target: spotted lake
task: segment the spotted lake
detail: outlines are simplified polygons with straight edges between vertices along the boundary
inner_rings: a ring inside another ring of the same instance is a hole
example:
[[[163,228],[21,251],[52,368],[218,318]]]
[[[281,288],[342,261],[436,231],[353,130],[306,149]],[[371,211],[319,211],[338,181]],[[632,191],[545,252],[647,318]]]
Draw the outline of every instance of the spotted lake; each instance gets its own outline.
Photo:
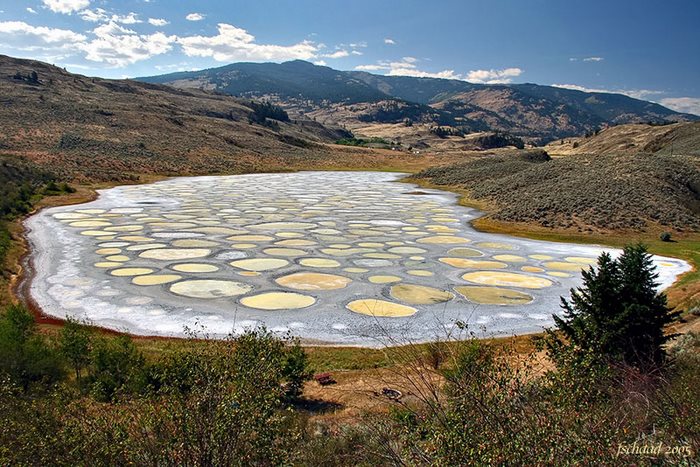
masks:
[[[602,247],[543,242],[477,232],[468,225],[480,212],[456,205],[455,195],[396,182],[400,174],[372,172],[302,172],[298,173],[179,178],[146,185],[123,186],[101,191],[99,199],[90,203],[46,209],[27,220],[35,274],[30,289],[33,298],[48,316],[83,318],[99,326],[142,335],[183,336],[187,327],[217,338],[261,323],[277,332],[289,332],[309,341],[349,345],[376,345],[429,340],[453,331],[458,321],[480,336],[534,332],[552,323],[551,314],[559,312],[559,297],[581,283],[580,270],[593,264]],[[690,266],[679,259],[654,257],[665,288]]]

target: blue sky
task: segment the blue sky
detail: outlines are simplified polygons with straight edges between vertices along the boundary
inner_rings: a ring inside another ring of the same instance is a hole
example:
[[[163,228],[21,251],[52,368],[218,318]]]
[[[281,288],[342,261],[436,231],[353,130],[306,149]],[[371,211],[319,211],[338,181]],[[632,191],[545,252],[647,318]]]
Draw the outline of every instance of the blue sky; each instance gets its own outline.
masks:
[[[0,53],[43,60],[82,74],[116,78],[140,76],[219,66],[236,61],[280,61],[302,59],[344,70],[359,69],[381,74],[445,77],[485,83],[535,82],[591,90],[623,92],[631,96],[659,102],[677,110],[700,114],[700,0],[650,0],[464,0],[460,1],[360,0],[347,1],[323,0],[190,1],[170,0],[48,0],[16,1],[0,0]]]

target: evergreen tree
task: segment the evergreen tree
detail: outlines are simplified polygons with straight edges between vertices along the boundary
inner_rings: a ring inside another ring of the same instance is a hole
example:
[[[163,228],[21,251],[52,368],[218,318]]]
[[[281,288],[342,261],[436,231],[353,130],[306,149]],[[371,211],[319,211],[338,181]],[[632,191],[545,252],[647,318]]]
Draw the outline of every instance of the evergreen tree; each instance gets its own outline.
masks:
[[[559,361],[566,355],[578,359],[590,357],[611,361],[622,362],[641,368],[662,363],[665,356],[663,345],[672,337],[664,334],[665,326],[677,319],[678,313],[671,313],[666,301],[666,296],[656,292],[658,275],[655,271],[650,255],[642,244],[625,247],[621,256],[614,261],[608,253],[601,254],[596,267],[583,272],[583,286],[572,290],[570,301],[562,297],[563,317],[553,316],[559,335],[550,330],[546,339],[551,354]]]

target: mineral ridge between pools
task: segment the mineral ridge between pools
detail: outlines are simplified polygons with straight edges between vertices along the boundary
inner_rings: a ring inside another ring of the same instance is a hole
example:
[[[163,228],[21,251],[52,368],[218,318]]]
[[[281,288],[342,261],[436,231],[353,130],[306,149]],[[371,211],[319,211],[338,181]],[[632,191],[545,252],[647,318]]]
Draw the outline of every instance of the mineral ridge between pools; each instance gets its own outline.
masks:
[[[535,332],[552,323],[551,314],[560,312],[559,298],[581,283],[581,270],[589,267],[604,249],[600,247],[546,242],[477,232],[468,223],[481,213],[458,205],[454,194],[435,190],[420,189],[428,195],[412,195],[413,185],[395,182],[402,175],[376,172],[302,172],[298,173],[178,178],[146,185],[123,186],[101,191],[98,200],[82,205],[46,209],[27,220],[36,272],[30,293],[47,314],[58,317],[74,316],[104,327],[145,335],[184,336],[186,330],[203,328],[209,336],[222,337],[262,323],[275,332],[288,332],[314,342],[372,346],[387,342],[426,341],[440,337],[459,321],[469,324],[469,329],[481,335],[501,335]],[[679,259],[655,257],[663,288],[668,286],[690,266]]]

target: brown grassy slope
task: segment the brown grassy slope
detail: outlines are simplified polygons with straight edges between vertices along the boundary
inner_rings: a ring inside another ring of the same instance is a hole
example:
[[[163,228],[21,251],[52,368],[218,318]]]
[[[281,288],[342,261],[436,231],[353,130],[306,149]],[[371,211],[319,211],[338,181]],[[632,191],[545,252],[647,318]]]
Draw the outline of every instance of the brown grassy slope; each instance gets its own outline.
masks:
[[[313,168],[383,168],[402,169],[406,166],[426,167],[429,161],[405,155],[325,145],[343,135],[312,121],[273,122],[269,125],[251,124],[248,119],[251,110],[243,100],[196,90],[184,90],[126,80],[108,80],[72,74],[45,63],[0,56],[0,152],[29,158],[61,176],[83,181],[128,180],[143,174],[173,175],[252,172]],[[13,77],[18,73],[24,77],[37,72],[38,82]]]
[[[549,143],[545,148],[551,155],[596,154],[632,154],[640,152],[667,154],[700,155],[700,121],[691,123],[680,123],[658,126],[643,124],[632,124],[615,126],[602,130],[598,134],[587,137],[567,138]]]
[[[631,230],[641,231],[659,226],[678,231],[700,231],[700,158],[692,156],[633,154],[603,156],[579,155],[549,160],[528,160],[524,155],[488,157],[447,167],[430,168],[415,176],[438,185],[448,185],[466,190],[471,198],[495,207],[490,218],[501,221],[530,224],[549,228],[590,233],[594,231]]]

